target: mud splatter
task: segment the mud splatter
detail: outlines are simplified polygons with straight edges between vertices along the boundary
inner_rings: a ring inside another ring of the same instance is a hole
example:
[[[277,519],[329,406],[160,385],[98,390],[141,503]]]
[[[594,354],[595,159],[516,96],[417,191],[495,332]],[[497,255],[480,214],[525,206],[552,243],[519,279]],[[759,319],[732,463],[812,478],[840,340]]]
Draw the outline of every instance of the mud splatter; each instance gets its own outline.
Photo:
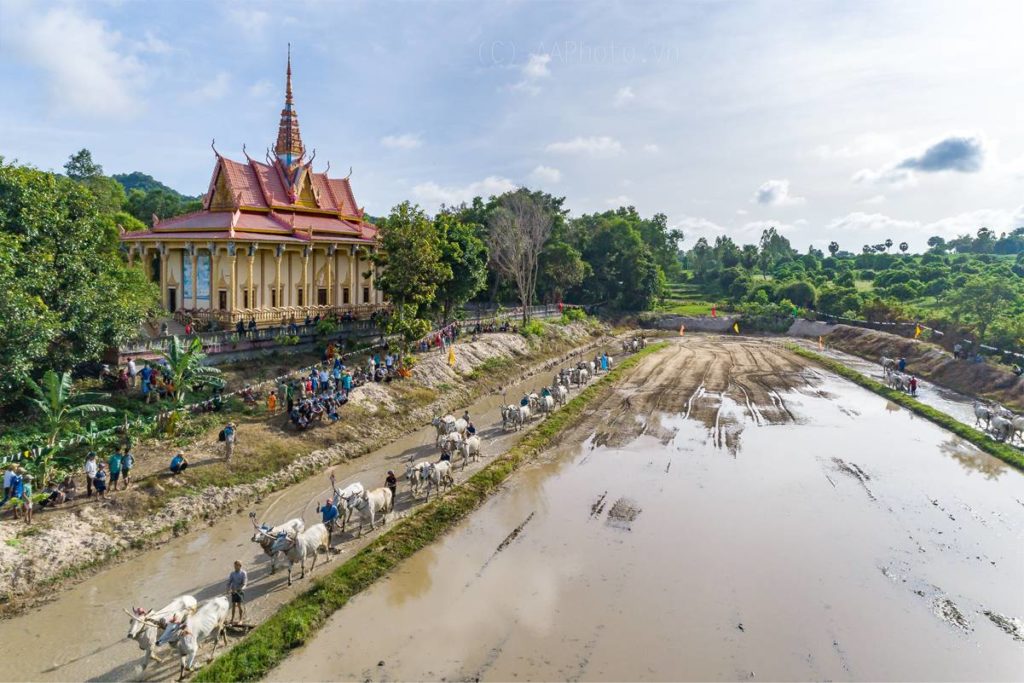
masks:
[[[609,525],[627,530],[631,530],[631,524],[639,515],[642,510],[635,501],[625,498],[619,498],[609,510],[607,520]]]
[[[961,631],[966,633],[974,629],[970,622],[953,601],[947,597],[943,597],[936,600],[933,604],[933,610],[939,618]]]
[[[519,537],[522,532],[524,527],[528,524],[535,515],[535,511],[532,511],[523,522],[513,529],[497,547],[493,553],[484,563],[476,573],[476,578],[481,577],[483,573],[495,558],[513,542]]]
[[[871,490],[867,483],[872,478],[855,463],[849,462],[837,457],[833,457],[832,460],[838,471],[858,481],[869,497],[873,501],[877,501],[877,499]]]
[[[607,491],[606,489],[591,506],[591,510],[590,517],[595,517],[600,515],[603,511],[606,504]]]
[[[1016,641],[1020,642],[1024,642],[1024,624],[1021,620],[994,612],[985,610],[983,614],[994,624],[1009,635]]]

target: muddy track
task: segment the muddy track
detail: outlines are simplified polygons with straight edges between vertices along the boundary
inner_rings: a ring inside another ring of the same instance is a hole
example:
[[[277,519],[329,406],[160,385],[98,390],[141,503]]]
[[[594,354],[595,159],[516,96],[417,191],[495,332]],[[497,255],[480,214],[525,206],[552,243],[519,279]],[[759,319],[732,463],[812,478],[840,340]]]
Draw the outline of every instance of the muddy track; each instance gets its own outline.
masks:
[[[595,412],[602,415],[602,423],[596,426],[595,444],[599,446],[621,446],[644,434],[656,437],[666,444],[676,436],[677,429],[663,422],[662,415],[677,414],[698,420],[707,428],[714,444],[733,453],[737,450],[744,426],[750,424],[757,426],[795,422],[795,417],[779,393],[809,386],[805,361],[776,346],[757,340],[735,339],[724,337],[691,337],[639,367],[629,380],[615,389]]]

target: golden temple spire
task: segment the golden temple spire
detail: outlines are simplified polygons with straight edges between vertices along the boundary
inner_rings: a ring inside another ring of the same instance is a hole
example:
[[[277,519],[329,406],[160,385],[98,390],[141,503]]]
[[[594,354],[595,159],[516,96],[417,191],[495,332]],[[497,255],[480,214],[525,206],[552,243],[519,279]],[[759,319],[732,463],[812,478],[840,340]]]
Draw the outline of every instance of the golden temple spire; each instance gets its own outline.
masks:
[[[286,170],[290,170],[303,158],[304,148],[301,139],[297,115],[294,109],[291,75],[290,46],[289,43],[286,76],[286,89],[285,106],[281,113],[281,117],[275,151],[278,158]]]

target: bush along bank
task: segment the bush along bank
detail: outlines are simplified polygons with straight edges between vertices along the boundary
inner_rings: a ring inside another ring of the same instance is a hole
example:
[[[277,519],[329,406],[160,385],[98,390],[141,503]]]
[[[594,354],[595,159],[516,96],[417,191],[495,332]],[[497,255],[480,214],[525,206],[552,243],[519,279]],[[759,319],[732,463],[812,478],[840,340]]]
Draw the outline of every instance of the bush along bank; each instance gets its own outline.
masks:
[[[286,605],[253,631],[235,647],[198,672],[195,681],[256,680],[264,676],[294,649],[306,643],[335,611],[413,554],[436,540],[472,512],[518,468],[552,443],[562,430],[578,421],[586,408],[607,387],[647,356],[665,347],[666,342],[651,345],[626,359],[604,377],[588,387],[528,434],[515,446],[444,496],[422,506],[410,516],[401,521],[331,573],[315,581],[311,588]]]
[[[981,431],[963,423],[948,415],[931,407],[900,391],[892,389],[877,381],[836,361],[794,344],[785,344],[786,348],[796,354],[813,361],[833,372],[870,390],[950,431],[973,444],[983,451],[1000,459],[1018,469],[1024,471],[1024,454],[1008,444],[997,441]]]

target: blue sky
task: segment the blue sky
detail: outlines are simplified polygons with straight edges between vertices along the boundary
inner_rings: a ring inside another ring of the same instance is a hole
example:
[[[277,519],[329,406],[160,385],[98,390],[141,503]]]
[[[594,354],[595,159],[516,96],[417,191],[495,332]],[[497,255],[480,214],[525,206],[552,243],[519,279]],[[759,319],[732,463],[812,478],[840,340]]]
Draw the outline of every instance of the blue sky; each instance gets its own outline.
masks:
[[[242,160],[242,144],[258,159],[274,141],[282,101],[286,44],[292,42],[296,106],[306,147],[316,149],[319,170],[330,160],[332,175],[352,173],[357,199],[377,216],[405,198],[430,208],[524,185],[566,196],[576,214],[632,204],[644,215],[661,212],[685,232],[687,247],[699,236],[729,234],[739,241],[754,241],[766,225],[776,225],[801,249],[835,240],[850,250],[891,237],[920,248],[931,233],[949,236],[987,226],[998,231],[1024,225],[1024,45],[1024,2],[830,2],[826,1],[610,3],[586,2],[102,2],[0,0],[0,156],[58,171],[69,153],[88,146],[108,173],[141,170],[191,195],[205,191],[212,168],[211,138],[223,155]]]

